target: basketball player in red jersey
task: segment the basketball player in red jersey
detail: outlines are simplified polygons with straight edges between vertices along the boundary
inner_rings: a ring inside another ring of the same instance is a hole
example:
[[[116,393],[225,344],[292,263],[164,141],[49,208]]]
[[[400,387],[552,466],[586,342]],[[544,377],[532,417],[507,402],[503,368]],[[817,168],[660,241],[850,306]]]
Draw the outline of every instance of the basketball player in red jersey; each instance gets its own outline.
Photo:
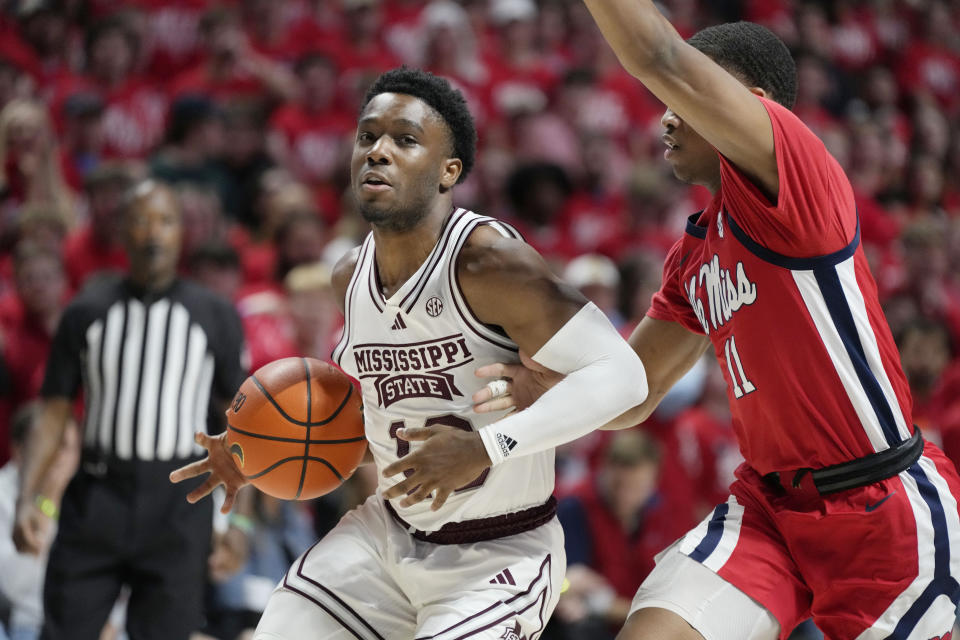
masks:
[[[585,0],[622,64],[668,106],[663,118],[665,157],[680,180],[709,187],[714,197],[706,210],[690,216],[685,233],[667,256],[661,289],[630,340],[645,365],[650,388],[647,401],[604,428],[623,428],[644,420],[679,376],[711,345],[726,379],[734,426],[746,463],[739,468],[729,499],[694,529],[661,554],[658,565],[638,591],[620,639],[784,639],[799,621],[811,616],[828,638],[949,638],[960,588],[960,519],[957,508],[960,480],[943,454],[922,438],[910,420],[911,398],[860,242],[858,218],[849,181],[817,137],[789,111],[795,96],[795,65],[786,47],[770,31],[749,22],[708,27],[685,42],[649,0]],[[555,380],[556,376],[497,364],[478,373],[513,377],[512,395],[496,398],[486,389],[478,393],[479,410],[519,405]]]

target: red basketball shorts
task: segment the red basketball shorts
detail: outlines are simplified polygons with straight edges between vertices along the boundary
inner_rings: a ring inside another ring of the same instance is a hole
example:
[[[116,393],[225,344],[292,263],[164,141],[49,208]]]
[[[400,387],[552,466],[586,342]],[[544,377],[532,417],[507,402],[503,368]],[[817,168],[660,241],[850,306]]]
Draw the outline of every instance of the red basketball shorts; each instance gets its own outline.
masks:
[[[960,593],[960,519],[956,495],[960,497],[960,481],[951,462],[928,442],[923,455],[912,467],[891,478],[867,486],[825,496],[787,495],[767,485],[758,473],[744,464],[738,471],[729,499],[678,542],[679,550],[709,568],[767,608],[779,621],[784,639],[799,622],[811,616],[829,640],[889,638],[923,640],[949,638]]]

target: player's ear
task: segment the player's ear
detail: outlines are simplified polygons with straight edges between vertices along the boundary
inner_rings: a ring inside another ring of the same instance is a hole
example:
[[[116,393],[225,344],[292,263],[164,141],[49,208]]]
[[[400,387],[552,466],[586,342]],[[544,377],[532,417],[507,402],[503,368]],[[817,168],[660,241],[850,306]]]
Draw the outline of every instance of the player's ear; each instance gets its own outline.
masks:
[[[764,89],[760,87],[748,87],[749,91],[754,94],[764,98],[771,98],[770,94]]]
[[[443,171],[440,182],[440,191],[444,192],[452,188],[457,182],[462,172],[463,165],[461,160],[457,158],[448,158],[443,165]]]

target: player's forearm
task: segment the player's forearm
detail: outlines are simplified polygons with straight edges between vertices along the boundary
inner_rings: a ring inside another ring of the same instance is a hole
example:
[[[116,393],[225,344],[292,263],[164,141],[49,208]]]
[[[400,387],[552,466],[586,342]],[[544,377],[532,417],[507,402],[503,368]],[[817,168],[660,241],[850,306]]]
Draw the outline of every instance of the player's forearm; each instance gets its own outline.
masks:
[[[646,375],[643,364],[631,347],[624,341],[595,305],[590,304],[581,309],[533,358],[548,368],[568,375],[525,410],[508,416],[479,430],[486,451],[494,466],[505,459],[544,451],[581,437],[643,402],[647,395]]]
[[[652,67],[669,59],[672,48],[683,40],[674,28],[663,16],[650,0],[583,0],[606,40],[611,47],[626,70],[633,75],[640,77]]]
[[[18,498],[20,502],[33,500],[42,487],[51,465],[62,443],[71,412],[71,401],[66,398],[51,398],[43,401],[37,420],[37,424],[31,429],[22,463],[21,474],[21,483]]]

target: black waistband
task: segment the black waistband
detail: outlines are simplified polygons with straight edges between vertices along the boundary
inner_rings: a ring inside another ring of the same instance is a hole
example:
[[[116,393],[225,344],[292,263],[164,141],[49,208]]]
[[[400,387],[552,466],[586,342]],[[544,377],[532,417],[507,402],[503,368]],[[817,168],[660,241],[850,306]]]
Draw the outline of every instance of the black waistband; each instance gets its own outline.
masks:
[[[811,476],[815,488],[821,494],[829,494],[868,485],[894,476],[912,466],[922,454],[925,444],[918,428],[914,427],[914,434],[908,439],[886,450],[847,462],[818,469],[801,469],[789,472],[775,472],[764,475],[764,479],[768,482],[782,487],[788,491],[801,488],[807,473]],[[787,480],[786,476],[791,476],[793,480]]]
[[[384,501],[387,511],[416,539],[437,544],[467,544],[500,538],[525,532],[545,524],[554,517],[557,507],[557,501],[552,495],[545,503],[519,511],[500,515],[457,522],[447,523],[437,531],[429,532],[420,531],[401,518],[388,500]]]

